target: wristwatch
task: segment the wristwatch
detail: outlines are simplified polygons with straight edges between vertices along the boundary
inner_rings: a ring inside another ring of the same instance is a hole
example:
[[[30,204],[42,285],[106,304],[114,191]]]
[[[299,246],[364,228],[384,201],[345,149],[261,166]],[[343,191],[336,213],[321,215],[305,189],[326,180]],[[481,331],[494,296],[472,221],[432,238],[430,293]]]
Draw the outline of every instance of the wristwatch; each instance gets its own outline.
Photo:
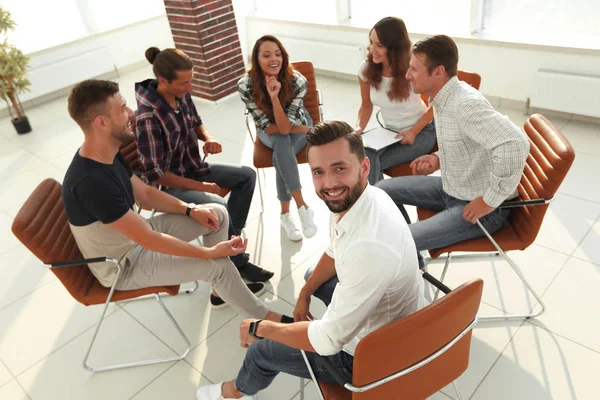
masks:
[[[253,337],[258,340],[262,340],[264,338],[262,337],[257,335],[257,332],[259,324],[263,320],[258,320],[250,323],[249,328],[249,334]]]
[[[191,211],[196,207],[196,204],[192,203],[188,203],[188,205],[186,211],[186,215],[189,216],[190,216]]]

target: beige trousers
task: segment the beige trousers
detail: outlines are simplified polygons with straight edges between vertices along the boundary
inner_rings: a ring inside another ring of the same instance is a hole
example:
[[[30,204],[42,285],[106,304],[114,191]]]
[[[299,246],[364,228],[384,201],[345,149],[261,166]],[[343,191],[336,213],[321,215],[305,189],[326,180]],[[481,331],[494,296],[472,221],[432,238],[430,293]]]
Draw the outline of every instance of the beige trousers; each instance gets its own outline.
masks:
[[[237,269],[229,258],[208,259],[181,257],[149,251],[137,245],[127,254],[127,261],[122,276],[116,286],[117,290],[130,290],[147,287],[180,284],[200,280],[210,282],[220,297],[242,316],[263,319],[269,311],[266,305],[251,292],[243,281]],[[212,231],[196,222],[193,218],[176,214],[161,214],[148,220],[153,230],[170,235],[188,242],[202,236],[204,246],[211,247],[220,242],[227,240],[229,224],[227,211],[224,206],[217,204],[207,204],[200,207],[214,208],[219,220],[219,227],[218,231]]]

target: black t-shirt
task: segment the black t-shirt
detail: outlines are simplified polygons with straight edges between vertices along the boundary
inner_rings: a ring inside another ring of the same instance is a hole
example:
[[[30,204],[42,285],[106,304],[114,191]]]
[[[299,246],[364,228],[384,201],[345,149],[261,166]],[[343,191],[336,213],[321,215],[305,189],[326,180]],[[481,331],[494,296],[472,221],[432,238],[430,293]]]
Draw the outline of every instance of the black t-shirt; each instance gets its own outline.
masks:
[[[62,190],[62,197],[69,222],[76,226],[85,226],[98,221],[104,224],[112,223],[126,214],[129,209],[133,209],[134,199],[133,189],[130,178],[133,174],[122,154],[118,152],[111,165],[103,164],[88,158],[81,157],[78,150],[68,169],[64,179]]]

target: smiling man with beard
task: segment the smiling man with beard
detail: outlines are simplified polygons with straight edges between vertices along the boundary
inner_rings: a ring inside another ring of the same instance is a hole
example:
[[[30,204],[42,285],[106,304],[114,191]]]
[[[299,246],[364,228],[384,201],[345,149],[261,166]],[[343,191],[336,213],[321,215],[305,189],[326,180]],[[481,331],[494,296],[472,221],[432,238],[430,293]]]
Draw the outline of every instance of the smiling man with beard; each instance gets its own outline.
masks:
[[[294,312],[295,324],[284,324],[252,319],[244,320],[240,326],[240,343],[249,348],[242,367],[234,381],[201,387],[197,393],[197,400],[253,399],[258,392],[268,387],[280,372],[311,379],[300,350],[305,350],[317,379],[322,382],[335,383],[335,379],[327,371],[322,360],[327,357],[345,379],[351,381],[354,351],[359,341],[370,333],[423,307],[425,302],[423,295],[423,281],[417,267],[416,248],[405,220],[389,196],[382,191],[368,184],[369,162],[365,155],[361,137],[345,122],[326,121],[311,128],[307,133],[308,159],[316,192],[332,212],[330,220],[330,243],[315,268],[308,273],[309,277],[301,292]],[[323,299],[328,306],[322,320],[314,320],[308,311],[312,294]]]
[[[210,281],[217,293],[238,312],[246,316],[280,321],[282,316],[272,312],[252,293],[264,290],[263,282],[245,285],[229,257],[244,252],[248,242],[235,235],[228,240],[228,214],[225,206],[218,204],[192,206],[172,196],[147,185],[134,175],[119,150],[120,144],[131,140],[133,135],[130,121],[133,113],[119,92],[118,83],[100,80],[87,80],[76,85],[69,96],[68,105],[69,114],[83,130],[84,142],[75,155],[64,178],[62,196],[69,224],[79,248],[85,258],[105,257],[118,260],[123,266],[122,276],[117,278],[117,267],[109,263],[96,263],[89,266],[92,272],[103,286],[110,287],[116,282],[116,290],[129,290],[147,287],[179,284],[199,280]],[[135,199],[163,213],[146,220],[133,210]],[[203,236],[204,246],[197,246],[188,242]]]

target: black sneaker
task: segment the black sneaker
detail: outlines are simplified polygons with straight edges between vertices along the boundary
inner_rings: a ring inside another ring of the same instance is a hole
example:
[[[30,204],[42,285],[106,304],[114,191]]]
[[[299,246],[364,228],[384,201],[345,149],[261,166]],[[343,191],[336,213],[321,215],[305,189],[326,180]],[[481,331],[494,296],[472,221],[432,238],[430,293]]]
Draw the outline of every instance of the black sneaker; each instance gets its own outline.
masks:
[[[242,278],[248,281],[253,282],[266,282],[274,276],[274,272],[269,271],[262,268],[250,262],[245,263],[247,264],[237,268]]]
[[[257,296],[263,294],[266,289],[264,283],[259,282],[257,283],[250,283],[246,284],[248,288],[251,292]],[[210,298],[210,302],[213,309],[221,309],[226,307],[227,305],[224,300],[219,297],[214,295],[211,292]]]

